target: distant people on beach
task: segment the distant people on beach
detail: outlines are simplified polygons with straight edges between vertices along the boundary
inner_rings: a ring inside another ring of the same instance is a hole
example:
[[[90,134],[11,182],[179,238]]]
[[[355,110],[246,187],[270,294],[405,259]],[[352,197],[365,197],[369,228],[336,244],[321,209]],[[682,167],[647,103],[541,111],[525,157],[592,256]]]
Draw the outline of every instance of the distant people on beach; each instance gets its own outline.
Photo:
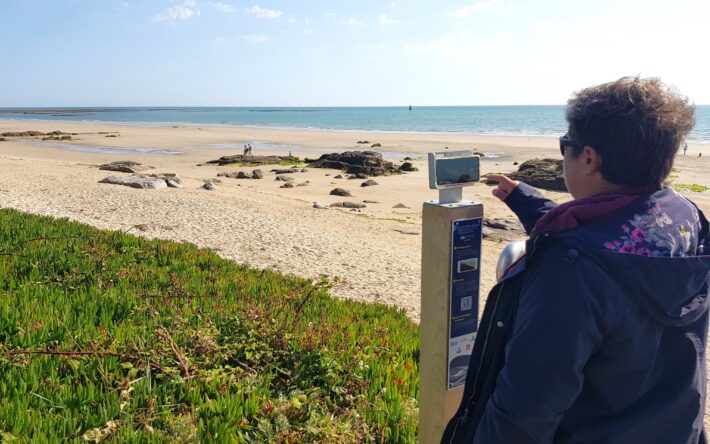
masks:
[[[244,147],[243,156],[252,155],[252,145],[250,144],[245,144]]]
[[[686,155],[688,149],[688,145],[687,142],[684,142],[683,147],[683,154]]]

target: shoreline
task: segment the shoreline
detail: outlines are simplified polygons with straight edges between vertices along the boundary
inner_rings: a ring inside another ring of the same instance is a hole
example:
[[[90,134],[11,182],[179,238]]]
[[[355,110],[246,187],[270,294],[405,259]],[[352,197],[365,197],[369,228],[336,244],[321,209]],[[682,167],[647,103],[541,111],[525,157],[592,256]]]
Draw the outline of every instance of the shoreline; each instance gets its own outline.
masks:
[[[159,128],[180,126],[187,127],[228,128],[250,130],[299,131],[319,133],[337,133],[352,134],[350,133],[397,135],[405,136],[409,135],[432,136],[489,137],[495,137],[556,139],[565,133],[561,132],[547,133],[509,133],[503,132],[497,133],[450,131],[430,131],[396,130],[356,129],[342,129],[306,127],[270,126],[222,123],[202,123],[175,121],[171,122],[110,121],[94,120],[37,119],[14,119],[1,116],[0,122],[26,122],[71,124],[134,126],[150,128],[155,127]],[[689,138],[689,144],[710,145],[710,140]]]

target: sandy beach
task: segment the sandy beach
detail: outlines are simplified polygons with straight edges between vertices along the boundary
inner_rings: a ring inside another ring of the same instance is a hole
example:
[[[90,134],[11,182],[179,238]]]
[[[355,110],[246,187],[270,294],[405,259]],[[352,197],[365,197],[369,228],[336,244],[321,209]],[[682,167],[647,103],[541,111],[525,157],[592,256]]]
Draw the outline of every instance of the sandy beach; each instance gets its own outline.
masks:
[[[0,121],[0,131],[59,131],[75,133],[71,141],[56,142],[14,137],[0,143],[0,207],[65,218],[107,229],[121,230],[145,237],[190,242],[238,262],[309,278],[328,277],[334,285],[331,293],[338,297],[389,304],[402,308],[417,323],[420,315],[421,214],[423,202],[437,198],[437,192],[428,188],[426,152],[467,149],[487,153],[481,163],[482,173],[516,171],[515,163],[534,158],[560,158],[555,138],[457,135],[336,132],[192,126],[144,126],[50,122]],[[304,158],[318,158],[322,153],[369,149],[381,152],[385,158],[397,162],[409,156],[420,171],[375,178],[379,185],[362,188],[361,180],[335,179],[341,171],[313,168],[294,174],[296,187],[284,190],[271,169],[280,166],[259,166],[265,177],[261,180],[243,180],[221,177],[213,192],[201,188],[205,181],[217,179],[218,172],[251,171],[251,167],[197,165],[226,155],[240,154],[244,143],[253,143],[256,155],[292,155]],[[120,160],[131,160],[155,167],[150,173],[176,173],[184,187],[149,190],[99,183],[101,179],[118,173],[99,170],[97,165]],[[687,155],[678,155],[672,177],[676,183],[710,185],[710,145],[690,144]],[[464,199],[482,201],[486,218],[516,219],[510,210],[491,195],[489,186],[480,184],[464,189]],[[484,239],[480,310],[495,279],[495,263],[506,242]],[[342,200],[375,202],[358,211],[336,208],[314,209],[314,202],[325,206]],[[710,215],[710,192],[685,193]],[[328,194],[336,186],[352,192],[351,199]],[[567,193],[543,192],[559,203],[571,199]],[[365,140],[382,145],[376,149],[356,142]],[[107,137],[106,132],[118,132],[118,137]],[[706,427],[710,426],[710,417],[705,416]]]
[[[144,126],[34,121],[0,121],[0,131],[60,131],[77,134],[69,141],[56,142],[14,137],[0,143],[0,160],[4,166],[0,181],[0,207],[66,218],[102,228],[128,231],[141,236],[191,242],[241,263],[310,278],[326,276],[334,283],[334,296],[390,304],[403,308],[412,319],[418,322],[420,299],[421,213],[423,201],[437,199],[437,192],[428,188],[426,152],[467,149],[486,153],[481,165],[482,173],[516,171],[515,163],[533,158],[560,157],[555,138],[396,133],[325,132],[212,126]],[[407,155],[420,171],[377,178],[378,186],[360,187],[361,180],[335,179],[340,171],[315,168],[294,174],[296,187],[284,190],[271,169],[285,166],[258,166],[265,174],[263,180],[242,180],[220,177],[214,192],[200,188],[204,181],[216,179],[219,172],[250,171],[254,168],[198,164],[227,155],[239,154],[244,143],[253,143],[255,155],[292,155],[304,158],[318,158],[322,153],[370,149],[397,163]],[[98,170],[97,165],[119,160],[131,160],[155,167],[150,173],[176,173],[183,183],[180,189],[143,190],[98,182],[114,173]],[[710,185],[710,145],[690,145],[687,156],[678,155],[674,173],[676,182]],[[489,186],[480,184],[464,189],[464,199],[483,202],[486,217],[514,219],[512,212],[491,196]],[[505,243],[484,239],[481,289],[482,299],[494,284],[495,262]],[[313,203],[326,205],[343,200],[375,202],[358,211],[337,208],[315,209]],[[710,214],[710,192],[688,193],[690,198]],[[337,186],[353,193],[351,198],[328,195]],[[567,193],[545,192],[548,197],[560,202],[570,199]],[[119,137],[106,137],[108,132],[118,132]],[[382,147],[368,148],[378,142]]]

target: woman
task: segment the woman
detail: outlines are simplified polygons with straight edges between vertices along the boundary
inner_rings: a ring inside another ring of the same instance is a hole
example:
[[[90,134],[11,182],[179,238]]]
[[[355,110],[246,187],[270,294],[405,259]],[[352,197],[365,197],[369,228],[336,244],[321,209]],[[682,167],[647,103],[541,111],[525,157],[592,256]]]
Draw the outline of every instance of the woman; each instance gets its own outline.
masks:
[[[508,205],[520,219],[529,235],[525,257],[509,268],[488,298],[471,358],[462,404],[446,429],[441,442],[493,444],[498,443],[705,443],[703,424],[705,396],[705,350],[708,322],[708,277],[710,273],[710,231],[707,220],[693,203],[662,184],[670,172],[674,157],[694,123],[694,108],[687,100],[655,79],[623,78],[618,81],[588,88],[570,98],[567,109],[568,133],[559,140],[567,187],[574,200],[558,206],[527,185],[502,176],[487,176],[498,184],[493,194]]]

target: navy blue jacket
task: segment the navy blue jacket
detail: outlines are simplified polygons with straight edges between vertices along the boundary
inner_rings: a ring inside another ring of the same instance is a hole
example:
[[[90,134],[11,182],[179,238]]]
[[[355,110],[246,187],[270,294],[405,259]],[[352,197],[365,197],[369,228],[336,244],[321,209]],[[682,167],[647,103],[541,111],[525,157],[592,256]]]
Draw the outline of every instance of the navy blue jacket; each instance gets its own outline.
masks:
[[[443,435],[442,442],[505,443],[704,443],[703,420],[705,405],[705,348],[708,324],[708,279],[710,275],[710,235],[707,221],[694,205],[670,189],[663,189],[613,213],[587,222],[572,230],[529,239],[526,259],[492,290],[485,308],[471,360],[462,404]],[[528,231],[555,204],[543,198],[534,188],[521,184],[506,201]]]

